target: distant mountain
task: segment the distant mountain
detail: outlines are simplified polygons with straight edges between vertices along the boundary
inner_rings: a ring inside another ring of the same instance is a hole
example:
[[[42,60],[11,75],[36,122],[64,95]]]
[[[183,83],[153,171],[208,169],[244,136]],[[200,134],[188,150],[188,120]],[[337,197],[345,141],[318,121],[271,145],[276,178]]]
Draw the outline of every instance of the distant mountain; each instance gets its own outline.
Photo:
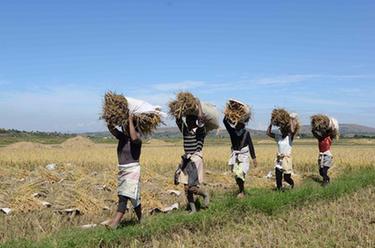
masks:
[[[340,135],[343,137],[365,136],[369,136],[374,137],[375,135],[375,128],[365,126],[356,124],[340,124]],[[311,136],[311,129],[310,125],[302,125],[300,133],[303,135],[307,136]]]
[[[340,124],[340,133],[342,137],[375,137],[375,128],[356,124]],[[66,134],[55,132],[40,132],[36,131],[30,132],[11,129],[0,129],[0,138],[3,138],[11,136],[16,137],[34,136],[43,137],[72,137],[78,134]],[[153,136],[155,138],[177,138],[181,136],[180,132],[177,127],[164,127],[157,129]],[[112,138],[111,134],[107,131],[102,132],[96,132],[78,133],[81,135],[96,138]],[[302,125],[300,133],[302,137],[312,137],[310,125]],[[218,131],[214,131],[210,132],[209,136],[214,136],[218,135],[222,137],[226,137],[229,135],[223,128]],[[267,134],[265,130],[258,130],[250,129],[252,136],[259,137],[263,137]]]

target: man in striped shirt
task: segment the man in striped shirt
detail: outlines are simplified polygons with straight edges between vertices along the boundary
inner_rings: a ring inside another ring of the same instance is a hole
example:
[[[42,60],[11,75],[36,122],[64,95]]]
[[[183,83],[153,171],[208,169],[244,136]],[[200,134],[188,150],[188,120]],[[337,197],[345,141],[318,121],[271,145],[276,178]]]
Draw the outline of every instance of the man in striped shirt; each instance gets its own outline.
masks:
[[[204,207],[208,207],[209,201],[209,195],[207,191],[203,189],[202,185],[204,173],[202,152],[204,141],[206,134],[202,112],[199,103],[199,115],[197,116],[189,115],[176,120],[176,123],[183,135],[183,142],[185,154],[182,157],[182,161],[177,171],[179,175],[178,182],[183,183],[189,207],[190,207],[191,213],[196,213],[196,208],[194,199],[194,195],[198,195],[204,197]]]

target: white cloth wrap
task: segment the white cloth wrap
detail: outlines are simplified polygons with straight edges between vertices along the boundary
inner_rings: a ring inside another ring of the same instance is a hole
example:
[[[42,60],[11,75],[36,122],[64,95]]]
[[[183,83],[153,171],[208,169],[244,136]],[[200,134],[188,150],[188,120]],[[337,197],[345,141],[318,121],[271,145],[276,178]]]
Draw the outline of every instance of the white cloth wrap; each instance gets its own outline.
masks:
[[[248,173],[250,166],[250,154],[248,146],[244,146],[240,151],[236,150],[232,151],[232,153],[228,162],[228,165],[234,167],[238,161],[240,166],[242,167],[242,170],[245,175]]]
[[[204,169],[203,156],[203,152],[201,151],[191,154],[187,154],[187,158],[191,160],[195,165],[197,169],[198,177],[199,184],[202,184],[204,181]],[[184,172],[186,171],[181,171],[178,181],[183,184],[188,184],[188,174]]]
[[[135,163],[131,163],[122,165],[118,165],[119,170],[118,175],[118,195],[120,195],[128,197],[138,203],[139,203],[140,199],[140,164],[137,162],[133,162]],[[132,205],[138,205],[136,204],[132,203],[134,204]]]
[[[333,156],[330,150],[323,153],[319,153],[318,162],[318,164],[320,168],[327,167],[331,167],[333,163]]]

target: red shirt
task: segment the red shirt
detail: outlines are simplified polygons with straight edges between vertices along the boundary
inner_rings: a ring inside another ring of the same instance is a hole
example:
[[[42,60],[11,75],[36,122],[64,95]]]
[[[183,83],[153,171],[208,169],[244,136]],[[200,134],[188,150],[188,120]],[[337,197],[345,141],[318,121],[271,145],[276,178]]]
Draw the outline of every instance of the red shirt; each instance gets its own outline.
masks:
[[[332,146],[332,141],[331,136],[330,138],[329,136],[321,140],[319,140],[319,151],[321,152],[325,152],[329,150],[330,150],[331,144]]]

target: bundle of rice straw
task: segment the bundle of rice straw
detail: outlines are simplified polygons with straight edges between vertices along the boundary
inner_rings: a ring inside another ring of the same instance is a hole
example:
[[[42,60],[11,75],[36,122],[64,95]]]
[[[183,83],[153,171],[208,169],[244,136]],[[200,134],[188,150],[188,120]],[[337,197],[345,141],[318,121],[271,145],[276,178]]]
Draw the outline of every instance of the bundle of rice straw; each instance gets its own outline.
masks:
[[[196,98],[189,92],[181,92],[177,94],[176,98],[177,99],[170,102],[169,103],[169,114],[174,117],[176,118],[180,118],[184,116],[191,115],[198,115],[198,102]]]
[[[325,137],[330,136],[333,138],[337,138],[339,134],[338,125],[338,124],[337,120],[328,116],[320,114],[315,115],[311,116],[311,124],[312,132],[316,138],[320,139]]]
[[[156,129],[162,122],[160,114],[157,112],[152,112],[148,113],[133,114],[133,119],[135,123],[135,126],[142,134],[147,135],[153,133]],[[124,129],[127,130],[127,126],[125,126]]]
[[[133,114],[133,120],[136,128],[144,135],[149,135],[162,123],[162,119],[166,114],[162,112],[160,106],[153,105],[145,101],[128,97],[127,97],[129,109],[129,113]],[[124,129],[127,130],[127,128]]]
[[[143,134],[146,135],[151,134],[162,122],[161,117],[162,113],[158,107],[159,106],[154,106],[144,101],[130,98],[126,98],[122,95],[115,94],[110,91],[105,94],[105,101],[104,101],[102,118],[110,125],[115,126],[121,126],[125,132],[127,132],[129,123],[128,119],[130,112],[133,116],[134,126]]]
[[[123,126],[127,124],[128,116],[129,112],[127,99],[123,96],[124,95],[114,93],[114,92],[109,91],[105,93],[104,100],[103,109],[101,118],[105,120],[109,126]]]
[[[250,120],[251,116],[251,111],[249,106],[237,100],[233,99],[229,99],[227,103],[226,102],[226,107],[224,111],[224,116],[228,119],[233,123],[246,123]]]
[[[273,110],[271,116],[271,124],[275,126],[278,126],[282,132],[282,133],[286,133],[290,132],[290,123],[291,119],[290,115],[285,109],[279,108]]]

